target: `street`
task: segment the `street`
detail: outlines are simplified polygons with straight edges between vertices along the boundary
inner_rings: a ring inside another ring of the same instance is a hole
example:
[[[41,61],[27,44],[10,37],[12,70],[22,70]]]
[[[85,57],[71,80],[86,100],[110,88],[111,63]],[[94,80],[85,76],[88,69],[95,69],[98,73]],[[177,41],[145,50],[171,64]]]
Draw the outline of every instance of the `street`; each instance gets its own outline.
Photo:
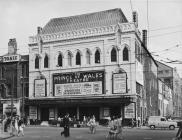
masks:
[[[124,128],[123,131],[123,135],[125,139],[126,140],[172,140],[172,139],[176,134],[178,129],[172,130],[160,130],[162,129],[155,130],[151,130],[148,128]],[[60,133],[63,129],[64,128],[56,127],[34,127],[30,126],[32,127],[26,127],[24,130],[25,136],[20,136],[18,137],[16,136],[12,138],[9,139],[11,140],[63,140],[65,139],[64,137],[60,135]],[[66,138],[68,140],[105,140],[105,137],[108,131],[108,128],[104,127],[100,127],[98,128],[97,129],[96,134],[90,134],[88,128],[71,128],[70,130],[70,134],[71,134],[70,138]]]

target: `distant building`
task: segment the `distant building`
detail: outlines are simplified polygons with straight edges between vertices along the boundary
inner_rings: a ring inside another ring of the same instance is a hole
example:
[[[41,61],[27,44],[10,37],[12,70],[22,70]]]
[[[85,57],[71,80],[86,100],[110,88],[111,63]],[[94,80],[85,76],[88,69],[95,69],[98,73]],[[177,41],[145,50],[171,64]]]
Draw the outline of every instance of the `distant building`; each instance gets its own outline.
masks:
[[[159,110],[158,105],[159,107],[158,100],[158,77],[157,73],[158,69],[158,66],[156,61],[148,51],[147,48],[147,44],[145,40],[148,40],[146,39],[144,40],[143,41],[144,49],[142,51],[143,60],[144,68],[143,72],[144,74],[144,105],[145,109],[144,113],[145,118],[149,116],[155,116],[159,115]],[[142,39],[147,38],[147,31],[145,30],[143,30],[143,35],[145,35]]]
[[[6,114],[7,116],[16,115],[23,115],[25,111],[26,107],[24,107],[24,100],[23,96],[28,97],[28,87],[29,67],[29,56],[27,55],[23,55],[17,54],[17,44],[16,39],[10,39],[8,45],[8,53],[2,56],[0,56],[0,102],[0,114]]]
[[[29,107],[29,114],[31,119],[35,118],[42,121],[55,119],[59,116],[63,116],[66,112],[70,112],[70,116],[75,116],[82,121],[84,115],[87,116],[95,115],[97,120],[110,116],[122,116],[126,123],[133,118],[139,118],[143,121],[146,108],[143,107],[144,99],[143,58],[141,54],[144,46],[142,44],[141,35],[138,29],[138,21],[136,12],[133,13],[133,22],[129,23],[120,8],[93,13],[61,18],[53,18],[42,28],[38,26],[37,35],[30,37],[29,50],[30,50],[29,59],[29,99],[26,103]]]
[[[181,99],[182,97],[180,83],[180,77],[178,73],[177,72],[176,68],[171,68],[173,67],[167,66],[167,65],[160,62],[157,62],[159,67],[158,68],[158,77],[167,85],[172,89],[172,93],[173,107],[173,116],[182,117],[181,110],[182,105],[182,101]]]

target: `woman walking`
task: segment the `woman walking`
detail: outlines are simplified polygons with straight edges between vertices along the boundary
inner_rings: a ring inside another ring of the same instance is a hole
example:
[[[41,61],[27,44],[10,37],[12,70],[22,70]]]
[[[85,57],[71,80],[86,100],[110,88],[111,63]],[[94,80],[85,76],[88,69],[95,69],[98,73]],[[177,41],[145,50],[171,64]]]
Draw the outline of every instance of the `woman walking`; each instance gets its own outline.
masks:
[[[90,131],[91,134],[94,134],[96,130],[96,125],[95,118],[94,114],[90,119],[88,123],[88,124]]]

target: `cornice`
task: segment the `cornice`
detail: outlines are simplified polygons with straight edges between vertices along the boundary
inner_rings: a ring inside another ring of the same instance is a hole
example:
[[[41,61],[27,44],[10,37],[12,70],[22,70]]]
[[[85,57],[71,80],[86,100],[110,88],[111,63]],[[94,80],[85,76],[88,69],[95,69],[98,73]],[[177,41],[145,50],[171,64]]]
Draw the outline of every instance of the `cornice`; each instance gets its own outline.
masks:
[[[37,44],[39,41],[41,36],[42,41],[45,43],[56,41],[68,40],[72,39],[83,38],[97,36],[112,34],[117,32],[119,28],[119,31],[120,29],[121,33],[125,33],[136,32],[136,34],[140,37],[141,35],[138,29],[139,28],[136,28],[134,23],[118,23],[118,25],[103,26],[103,27],[90,28],[81,30],[76,30],[67,32],[63,32],[51,34],[46,34],[31,36],[29,38],[29,46],[31,46],[33,44]]]
[[[89,29],[78,30],[66,32],[51,34],[40,35],[42,39],[42,40],[44,43],[54,41],[60,40],[64,40],[80,38],[94,36],[110,34],[115,33],[115,25],[111,25],[113,26],[103,27],[99,27],[90,29],[88,28]],[[33,44],[38,43],[39,39],[40,38],[36,35],[37,36],[31,36],[29,37],[29,41],[30,43],[28,44]]]

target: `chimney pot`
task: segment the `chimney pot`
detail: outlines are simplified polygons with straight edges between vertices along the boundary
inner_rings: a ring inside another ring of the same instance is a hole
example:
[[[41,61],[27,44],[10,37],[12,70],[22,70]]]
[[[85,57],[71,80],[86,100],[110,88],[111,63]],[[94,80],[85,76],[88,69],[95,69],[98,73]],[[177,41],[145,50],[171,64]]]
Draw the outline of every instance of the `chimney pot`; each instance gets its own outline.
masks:
[[[42,32],[42,28],[41,27],[37,27],[37,34],[41,34]]]
[[[138,13],[135,11],[132,12],[133,17],[133,21],[135,24],[137,28],[138,26]]]

